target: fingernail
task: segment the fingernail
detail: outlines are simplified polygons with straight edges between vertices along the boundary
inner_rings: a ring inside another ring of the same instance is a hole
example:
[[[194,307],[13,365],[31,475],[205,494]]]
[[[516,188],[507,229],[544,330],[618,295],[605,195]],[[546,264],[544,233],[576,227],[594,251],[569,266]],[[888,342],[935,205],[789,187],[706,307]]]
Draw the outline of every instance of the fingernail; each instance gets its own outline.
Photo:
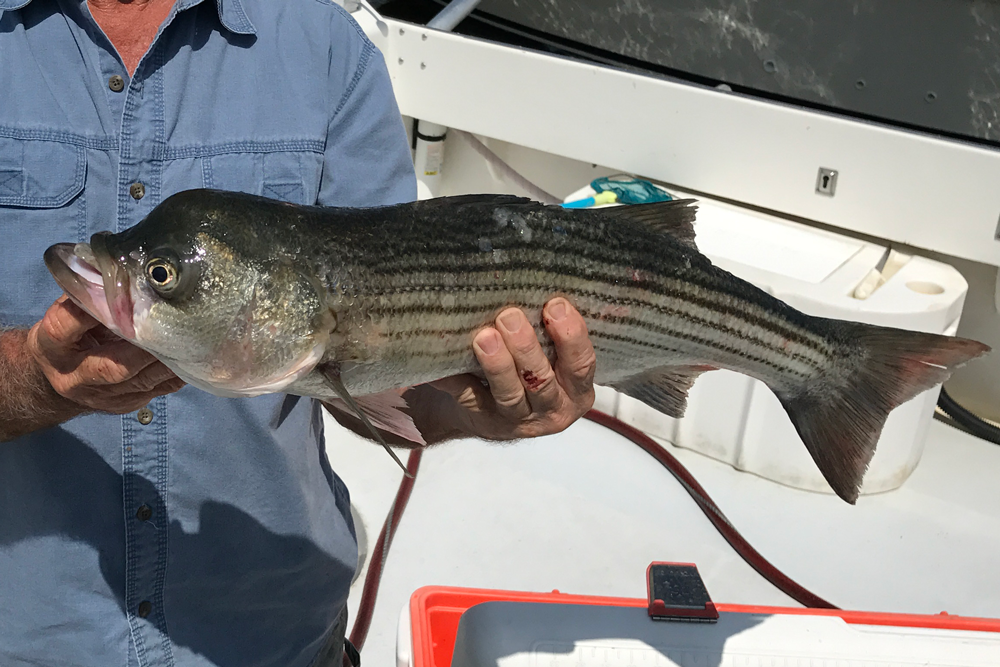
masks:
[[[500,343],[498,334],[494,330],[490,330],[487,334],[481,334],[475,341],[476,344],[483,353],[490,356],[496,353],[499,349]]]
[[[548,309],[548,313],[551,319],[558,321],[564,319],[567,313],[566,302],[562,299],[558,299],[549,304]]]
[[[517,309],[511,309],[502,314],[499,319],[504,328],[510,333],[515,333],[520,329],[523,319],[523,315]]]

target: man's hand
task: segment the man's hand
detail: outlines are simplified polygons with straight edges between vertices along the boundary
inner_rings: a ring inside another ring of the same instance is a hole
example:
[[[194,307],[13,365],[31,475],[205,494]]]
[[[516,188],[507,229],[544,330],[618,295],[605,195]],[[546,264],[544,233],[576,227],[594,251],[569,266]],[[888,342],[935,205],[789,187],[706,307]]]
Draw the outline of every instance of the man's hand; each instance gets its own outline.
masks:
[[[148,353],[115,336],[64,295],[50,307],[41,321],[34,325],[28,333],[26,344],[27,350],[56,393],[87,411],[99,411],[121,414],[139,409],[155,397],[177,391],[185,385],[168,368]]]
[[[507,440],[559,433],[582,416],[592,407],[595,395],[593,385],[596,360],[583,317],[561,296],[547,303],[543,311],[543,319],[548,333],[555,345],[556,359],[553,367],[545,355],[532,327],[523,313],[515,307],[501,312],[494,328],[483,329],[475,338],[473,347],[489,384],[489,390],[473,376],[454,376],[412,389],[404,395],[412,407],[414,421],[429,443],[463,435],[495,440]]]

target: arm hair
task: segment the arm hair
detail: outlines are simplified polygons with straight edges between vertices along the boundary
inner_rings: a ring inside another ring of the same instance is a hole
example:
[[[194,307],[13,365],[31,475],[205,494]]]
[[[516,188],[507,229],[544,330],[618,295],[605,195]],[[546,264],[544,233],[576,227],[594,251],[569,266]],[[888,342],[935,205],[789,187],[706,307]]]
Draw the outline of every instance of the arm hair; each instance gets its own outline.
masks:
[[[27,350],[27,330],[0,327],[0,442],[5,442],[29,433],[54,426],[82,413],[80,407],[56,393]]]

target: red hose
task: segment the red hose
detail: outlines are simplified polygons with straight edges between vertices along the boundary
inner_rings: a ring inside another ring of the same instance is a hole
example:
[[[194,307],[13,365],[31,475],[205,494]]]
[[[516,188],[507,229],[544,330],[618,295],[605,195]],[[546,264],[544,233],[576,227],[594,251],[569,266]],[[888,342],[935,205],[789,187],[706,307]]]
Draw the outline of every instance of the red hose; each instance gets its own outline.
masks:
[[[750,545],[729,521],[687,469],[669,452],[645,434],[616,418],[595,410],[587,412],[586,418],[614,431],[634,442],[668,469],[688,492],[714,526],[740,556],[753,568],[777,588],[804,606],[813,608],[838,609],[837,607],[809,591],[788,577],[773,565]]]
[[[409,476],[404,475],[392,505],[389,511],[371,556],[356,620],[350,634],[349,640],[358,651],[363,647],[370,627],[379,585],[387,554],[400,519],[407,504],[412,491],[424,449],[416,448],[410,451],[406,467]]]
[[[586,414],[586,418],[616,432],[635,443],[669,470],[691,496],[710,521],[738,554],[753,568],[777,588],[807,608],[838,609],[839,608],[812,593],[785,575],[758,552],[744,539],[682,463],[659,444],[643,433],[616,418],[592,409]],[[348,641],[360,652],[369,631],[380,581],[389,547],[413,488],[423,449],[412,449],[406,467],[411,476],[404,476],[372,553],[357,616]]]

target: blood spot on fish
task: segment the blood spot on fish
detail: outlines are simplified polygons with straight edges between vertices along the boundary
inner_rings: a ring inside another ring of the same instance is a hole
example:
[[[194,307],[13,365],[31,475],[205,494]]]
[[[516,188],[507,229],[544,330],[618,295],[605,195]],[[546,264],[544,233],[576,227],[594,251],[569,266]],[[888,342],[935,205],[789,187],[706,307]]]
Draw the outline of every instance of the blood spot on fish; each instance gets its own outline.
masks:
[[[543,381],[536,376],[533,372],[529,370],[522,371],[522,377],[524,381],[527,385],[530,390],[537,390],[541,385]]]
[[[495,271],[494,274],[494,279],[496,280],[500,280],[500,275],[499,271]]]
[[[642,280],[642,277],[640,271],[629,266],[628,270],[630,279],[634,282],[638,282]]]

